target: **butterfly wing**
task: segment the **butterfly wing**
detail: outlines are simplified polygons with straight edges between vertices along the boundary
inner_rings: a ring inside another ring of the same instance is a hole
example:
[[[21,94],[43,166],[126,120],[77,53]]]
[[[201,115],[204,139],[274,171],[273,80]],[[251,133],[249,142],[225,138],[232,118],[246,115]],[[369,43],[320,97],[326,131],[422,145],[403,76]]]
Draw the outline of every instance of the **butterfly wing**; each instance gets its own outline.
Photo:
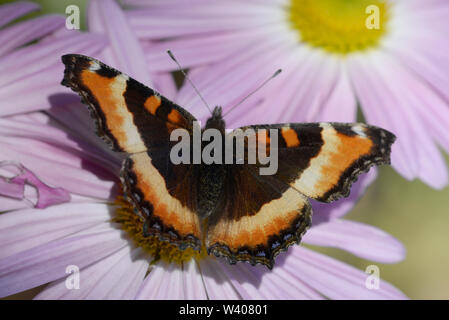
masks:
[[[149,151],[130,155],[124,162],[121,174],[123,186],[131,203],[137,208],[144,219],[144,236],[156,235],[161,240],[176,244],[181,248],[188,246],[200,250],[201,248],[201,235],[200,222],[197,215],[197,182],[195,172],[196,167],[189,165],[173,165],[169,158],[169,149],[159,150],[153,152]]]
[[[323,202],[330,202],[349,195],[351,186],[360,174],[367,171],[374,165],[390,164],[391,147],[395,140],[395,136],[390,132],[384,129],[359,123],[320,123],[298,124],[261,125],[246,127],[254,130],[265,129],[268,134],[267,144],[270,150],[277,151],[278,157],[278,170],[273,176],[265,176],[268,179],[277,178],[308,197]],[[274,130],[278,139],[278,147],[274,147],[270,141],[270,130]],[[261,139],[267,139],[264,135]]]
[[[80,95],[83,101],[88,107],[97,127],[97,134],[115,151],[129,153],[128,157],[124,162],[121,174],[122,181],[127,198],[138,210],[139,215],[144,219],[145,233],[184,246],[186,245],[199,248],[201,239],[198,217],[194,214],[197,205],[189,199],[196,199],[195,194],[197,187],[193,172],[194,168],[190,165],[174,165],[169,161],[170,149],[175,142],[170,142],[170,134],[174,129],[182,128],[192,132],[194,117],[189,113],[156,92],[124,74],[92,58],[79,55],[63,55],[62,60],[66,67],[62,84],[69,87]],[[178,185],[174,181],[182,181]]]
[[[169,100],[135,80],[95,59],[80,55],[63,55],[62,60],[66,67],[62,84],[70,88],[81,96],[83,102],[87,105],[96,124],[98,135],[104,139],[113,150],[131,153],[143,152],[151,148],[167,144],[172,130],[178,128],[183,128],[191,131],[194,118],[191,114]]]
[[[225,186],[223,205],[217,213],[210,216],[208,223],[208,231],[206,239],[206,245],[208,253],[226,258],[229,263],[233,264],[239,261],[247,261],[254,265],[258,263],[263,264],[272,269],[275,257],[281,252],[286,250],[291,245],[300,242],[302,236],[311,223],[311,207],[306,197],[281,181],[269,181],[261,178],[252,165],[235,165],[228,167]]]
[[[227,180],[226,196],[228,200],[221,214],[211,217],[208,230],[207,243],[208,250],[218,256],[225,256],[230,262],[247,261],[251,263],[261,263],[271,268],[276,255],[285,250],[291,245],[300,241],[302,235],[310,224],[311,212],[307,197],[326,202],[330,202],[348,195],[352,184],[362,172],[367,171],[371,166],[389,163],[391,146],[395,139],[394,135],[383,129],[362,124],[317,123],[313,124],[292,124],[260,125],[241,128],[254,130],[255,141],[262,143],[268,152],[277,152],[278,168],[274,175],[261,175],[260,170],[263,166],[258,160],[255,164],[233,165]],[[245,140],[245,152],[251,149],[247,140]]]

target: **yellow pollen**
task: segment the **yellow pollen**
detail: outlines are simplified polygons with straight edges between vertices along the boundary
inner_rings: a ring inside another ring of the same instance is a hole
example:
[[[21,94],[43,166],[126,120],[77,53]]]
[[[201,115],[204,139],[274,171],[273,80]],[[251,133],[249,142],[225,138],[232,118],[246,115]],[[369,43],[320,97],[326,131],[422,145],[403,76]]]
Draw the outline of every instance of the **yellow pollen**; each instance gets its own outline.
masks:
[[[157,236],[143,237],[143,220],[133,211],[133,206],[120,196],[115,201],[117,208],[115,212],[115,216],[112,221],[120,224],[122,229],[126,231],[135,244],[154,257],[154,261],[161,260],[171,263],[172,262],[180,264],[183,262],[187,262],[193,258],[198,260],[208,256],[204,247],[199,251],[189,248],[181,250],[174,244],[164,241],[159,240]]]
[[[361,51],[375,47],[379,45],[381,38],[386,34],[386,27],[388,20],[388,6],[385,1],[379,0],[291,0],[288,10],[289,21],[291,26],[294,30],[298,31],[300,40],[308,44],[313,47],[320,48],[328,52],[344,55],[352,52]]]

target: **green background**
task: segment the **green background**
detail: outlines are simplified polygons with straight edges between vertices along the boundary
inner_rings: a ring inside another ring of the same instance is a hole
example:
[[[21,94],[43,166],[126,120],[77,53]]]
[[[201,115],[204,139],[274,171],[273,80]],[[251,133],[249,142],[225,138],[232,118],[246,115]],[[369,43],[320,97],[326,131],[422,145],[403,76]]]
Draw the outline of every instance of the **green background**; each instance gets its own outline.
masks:
[[[345,218],[375,226],[389,233],[399,239],[405,246],[407,250],[406,259],[400,263],[391,265],[377,264],[380,269],[380,276],[399,288],[412,299],[449,299],[449,209],[449,187],[439,191],[433,189],[418,181],[407,181],[400,176],[390,167],[382,167],[379,171],[379,177],[355,207]],[[81,13],[85,12],[86,1],[68,0],[38,0],[43,10],[39,13],[27,16],[27,18],[43,13],[56,13],[65,14],[65,7],[72,4],[80,5]],[[327,254],[364,270],[374,262],[361,259],[341,250],[315,247],[319,251]],[[13,297],[33,297],[34,290]],[[81,14],[81,25],[85,27],[85,14]],[[0,4],[13,1],[0,0]],[[449,166],[449,157],[446,155],[446,161]]]

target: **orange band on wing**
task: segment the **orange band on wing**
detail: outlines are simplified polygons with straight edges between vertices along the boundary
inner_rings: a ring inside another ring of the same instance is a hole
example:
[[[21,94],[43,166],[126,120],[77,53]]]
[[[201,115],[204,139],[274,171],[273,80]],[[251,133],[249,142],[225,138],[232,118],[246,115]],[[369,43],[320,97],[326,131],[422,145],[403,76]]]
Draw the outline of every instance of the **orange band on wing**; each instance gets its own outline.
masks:
[[[373,143],[371,140],[360,136],[348,136],[337,132],[337,136],[339,141],[337,149],[329,155],[329,160],[321,168],[321,179],[317,182],[316,187],[319,190],[329,190],[338,183],[343,172],[348,168],[358,159],[370,153]]]
[[[83,85],[89,89],[98,104],[100,109],[103,114],[106,121],[106,127],[110,130],[112,135],[123,150],[130,152],[140,152],[145,150],[146,148],[140,136],[138,129],[134,123],[132,114],[128,109],[123,95],[127,88],[128,77],[122,74],[112,77],[106,77],[101,75],[96,72],[89,69],[81,70],[80,79]]]
[[[161,104],[161,98],[155,95],[154,95],[147,98],[144,104],[144,106],[151,114],[156,115],[156,112],[159,107]]]
[[[282,128],[281,134],[284,139],[287,146],[288,147],[296,147],[300,145],[300,141],[299,140],[298,135],[295,130],[294,130],[290,128]]]
[[[186,126],[187,124],[184,117],[176,110],[174,109],[172,109],[170,113],[169,113],[167,117],[168,121],[179,126]]]
[[[275,257],[290,246],[300,241],[302,236],[311,223],[311,209],[308,199],[290,187],[278,199],[274,199],[262,206],[256,214],[250,215],[245,215],[240,212],[224,212],[224,217],[213,223],[209,227],[206,243],[208,252],[220,257],[224,257],[232,264],[238,261],[246,261],[254,265],[258,263],[264,264],[269,268],[273,267]],[[232,209],[245,210],[246,206]],[[255,199],[247,199],[248,205]]]
[[[275,199],[261,207],[260,211],[256,214],[251,216],[244,216],[237,220],[229,221],[222,219],[208,231],[208,245],[219,243],[227,245],[233,251],[245,246],[255,248],[258,246],[267,246],[271,236],[278,235],[282,231],[290,229],[293,221],[297,218],[303,208],[308,205],[307,200],[299,195],[297,191],[293,189],[288,189],[280,199]]]
[[[170,195],[166,187],[165,181],[156,168],[152,165],[150,157],[145,153],[140,153],[130,156],[133,162],[133,166],[132,170],[137,178],[137,182],[136,187],[141,191],[144,196],[145,200],[149,202],[154,208],[153,215],[159,218],[165,225],[173,228],[182,238],[190,234],[200,238],[200,233],[199,220],[195,212],[182,205],[180,201]]]

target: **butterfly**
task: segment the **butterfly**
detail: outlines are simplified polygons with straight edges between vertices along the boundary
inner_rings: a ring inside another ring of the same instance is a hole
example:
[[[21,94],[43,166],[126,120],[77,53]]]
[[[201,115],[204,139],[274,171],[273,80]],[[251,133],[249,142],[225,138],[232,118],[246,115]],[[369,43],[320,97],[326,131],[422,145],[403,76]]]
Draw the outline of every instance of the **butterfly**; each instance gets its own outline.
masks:
[[[270,148],[270,134],[276,133],[278,137],[277,147],[278,167],[276,173],[271,175],[261,175],[258,170],[262,166],[260,162],[233,164],[173,164],[170,160],[170,150],[176,143],[169,138],[175,129],[183,129],[192,134],[196,119],[189,112],[143,84],[93,58],[75,54],[61,56],[65,67],[62,84],[77,92],[87,106],[96,124],[97,133],[114,151],[126,153],[127,157],[123,163],[120,176],[126,196],[144,222],[142,231],[145,236],[157,236],[160,240],[176,244],[181,250],[189,247],[199,250],[204,246],[209,254],[224,258],[231,264],[241,261],[273,267],[276,256],[293,244],[299,244],[302,237],[311,224],[312,211],[308,198],[324,202],[330,202],[349,195],[351,186],[358,176],[374,165],[389,164],[391,147],[395,139],[394,135],[387,130],[359,123],[293,123],[247,126],[240,129],[254,129],[255,138]],[[215,107],[203,130],[211,128],[217,129],[223,136],[227,135],[221,107]]]

